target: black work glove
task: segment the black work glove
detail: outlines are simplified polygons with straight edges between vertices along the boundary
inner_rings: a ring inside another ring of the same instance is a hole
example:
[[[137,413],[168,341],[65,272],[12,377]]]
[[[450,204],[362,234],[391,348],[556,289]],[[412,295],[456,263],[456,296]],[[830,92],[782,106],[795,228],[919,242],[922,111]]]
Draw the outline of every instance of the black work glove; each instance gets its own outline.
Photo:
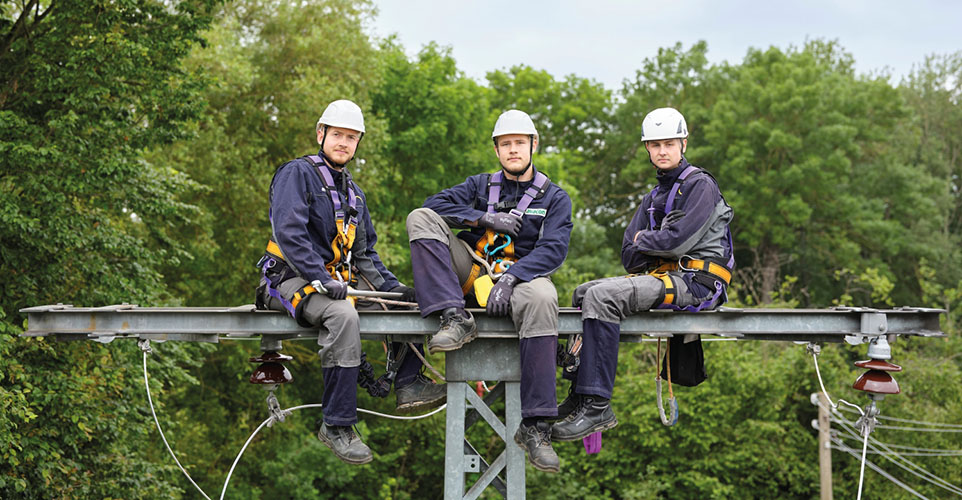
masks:
[[[402,297],[398,300],[405,302],[411,302],[413,303],[417,301],[416,296],[416,292],[414,288],[403,285],[399,285],[391,289],[390,292],[402,293]]]
[[[519,279],[515,276],[511,274],[505,273],[501,277],[491,291],[486,306],[486,311],[489,316],[505,316],[509,314],[510,299],[514,286],[518,283]]]
[[[671,224],[672,225],[685,216],[685,212],[681,210],[676,209],[669,212],[663,219],[661,223],[661,230],[667,230]]]
[[[332,299],[337,300],[342,300],[347,297],[348,289],[347,283],[334,280],[332,280],[322,285],[327,291],[327,296]]]
[[[478,220],[478,225],[489,228],[496,232],[506,234],[514,238],[518,236],[522,223],[522,218],[516,215],[509,213],[497,213],[487,212]]]

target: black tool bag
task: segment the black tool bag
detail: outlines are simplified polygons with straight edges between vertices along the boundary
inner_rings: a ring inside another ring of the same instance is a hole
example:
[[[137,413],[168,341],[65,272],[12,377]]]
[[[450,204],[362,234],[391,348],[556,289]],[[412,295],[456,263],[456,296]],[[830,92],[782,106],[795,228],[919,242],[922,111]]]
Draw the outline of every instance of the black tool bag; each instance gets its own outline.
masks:
[[[666,354],[662,365],[661,378],[667,380],[667,367],[670,362],[671,374],[671,383],[689,387],[696,386],[708,378],[705,367],[703,349],[701,344],[700,335],[695,341],[684,343],[684,335],[675,335],[669,339],[669,350]]]

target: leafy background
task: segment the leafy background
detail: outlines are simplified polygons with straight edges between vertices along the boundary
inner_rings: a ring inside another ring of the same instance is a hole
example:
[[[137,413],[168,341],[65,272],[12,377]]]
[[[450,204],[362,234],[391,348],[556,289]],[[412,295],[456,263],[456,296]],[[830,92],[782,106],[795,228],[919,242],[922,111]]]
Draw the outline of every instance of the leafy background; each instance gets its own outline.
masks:
[[[614,92],[578,75],[557,76],[527,65],[490,71],[482,82],[465,77],[447,48],[429,44],[411,58],[395,39],[373,40],[362,29],[377,13],[364,0],[241,0],[0,1],[0,357],[0,498],[197,498],[170,459],[152,423],[141,379],[141,353],[133,343],[63,343],[18,337],[26,327],[22,307],[54,303],[219,306],[249,303],[258,274],[253,268],[269,230],[266,192],[273,170],[288,159],[314,151],[313,124],[327,102],[348,96],[365,108],[368,131],[352,171],[372,202],[381,255],[402,280],[411,283],[404,219],[425,197],[474,173],[497,168],[488,140],[490,126],[502,110],[516,106],[533,114],[543,140],[537,164],[573,196],[576,222],[568,261],[555,277],[563,303],[581,281],[622,272],[617,254],[624,225],[655,178],[638,140],[640,119],[653,107],[676,106],[686,115],[692,132],[688,159],[712,172],[736,213],[733,229],[737,253],[733,305],[755,307],[924,306],[945,308],[942,339],[901,340],[893,346],[903,392],[882,402],[883,415],[957,424],[962,413],[962,341],[959,337],[962,141],[962,52],[931,55],[897,84],[885,74],[856,74],[852,56],[832,40],[813,40],[799,46],[750,49],[739,64],[708,64],[706,42],[661,48]],[[621,425],[605,434],[604,452],[588,457],[577,444],[558,444],[564,473],[552,476],[528,470],[528,494],[535,498],[812,498],[818,494],[817,449],[809,394],[817,390],[811,359],[800,345],[710,342],[705,347],[710,380],[695,389],[676,388],[682,411],[679,425],[667,429],[658,422],[654,402],[652,346],[623,345],[614,403]],[[343,465],[312,437],[317,416],[306,410],[257,436],[231,480],[230,498],[441,498],[444,415],[410,423],[363,417],[359,429],[378,457],[365,468]],[[161,423],[192,475],[210,495],[218,492],[239,446],[266,416],[263,391],[246,382],[257,345],[237,341],[211,345],[164,343],[148,361]],[[312,343],[287,343],[296,382],[279,392],[283,406],[319,402],[322,382]],[[865,403],[864,395],[850,389],[862,350],[828,345],[819,364],[832,396]],[[962,435],[877,430],[879,440],[923,448],[962,449]],[[856,490],[858,462],[836,452],[833,466],[836,495]],[[962,485],[962,458],[918,457],[917,462],[954,485]],[[910,498],[909,494],[869,471],[866,486],[872,497]],[[499,448],[492,432],[472,428],[470,439],[490,455]],[[929,497],[942,497],[945,491],[902,474],[912,487]],[[394,399],[375,400],[361,394],[361,407],[391,412]],[[380,347],[372,344],[368,353],[381,364]]]

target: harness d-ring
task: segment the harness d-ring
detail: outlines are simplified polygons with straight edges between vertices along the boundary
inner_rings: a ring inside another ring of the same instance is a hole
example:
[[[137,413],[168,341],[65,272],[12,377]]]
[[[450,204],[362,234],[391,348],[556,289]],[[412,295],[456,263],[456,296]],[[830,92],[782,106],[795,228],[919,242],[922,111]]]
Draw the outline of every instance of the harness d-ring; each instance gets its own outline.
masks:
[[[678,404],[673,394],[671,383],[670,362],[670,357],[667,366],[666,364],[668,378],[669,394],[668,402],[671,415],[670,420],[666,413],[663,404],[660,371],[660,363],[661,357],[660,353],[661,339],[659,336],[658,341],[658,353],[656,359],[656,399],[661,421],[666,426],[672,426],[676,424],[678,419]],[[670,343],[666,347],[666,356],[670,356]]]

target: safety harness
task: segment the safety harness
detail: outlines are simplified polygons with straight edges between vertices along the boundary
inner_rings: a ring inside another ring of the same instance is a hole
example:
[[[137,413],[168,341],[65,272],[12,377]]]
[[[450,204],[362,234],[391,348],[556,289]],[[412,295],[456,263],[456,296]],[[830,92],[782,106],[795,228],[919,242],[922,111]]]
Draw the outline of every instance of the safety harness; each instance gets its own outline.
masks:
[[[315,169],[324,184],[324,188],[332,202],[337,233],[331,243],[333,258],[325,264],[325,268],[332,278],[353,285],[357,282],[353,274],[351,264],[351,248],[355,240],[358,221],[357,198],[352,184],[348,183],[346,206],[342,201],[342,194],[337,190],[332,176],[325,165],[324,159],[317,155],[309,155],[304,157]],[[280,283],[298,275],[284,259],[279,246],[271,238],[268,242],[265,254],[258,263],[266,282],[266,290],[269,296],[278,300],[301,325],[307,327],[312,326],[302,321],[299,307],[306,297],[318,291],[309,284],[296,291],[290,301],[283,298],[278,290]]]
[[[695,259],[684,256],[675,261],[668,261],[664,260],[655,265],[647,274],[660,279],[665,285],[664,300],[655,308],[694,312],[700,311],[713,305],[727,301],[726,288],[730,284],[734,259],[733,244],[731,232],[729,227],[726,236],[731,254],[726,263],[704,259]],[[682,307],[678,306],[674,303],[677,298],[677,290],[672,276],[667,273],[671,271],[695,272],[695,280],[715,290],[714,294],[701,303]],[[690,164],[678,177],[673,185],[666,201],[664,211],[666,215],[672,211],[675,198],[686,179],[697,173],[704,173],[710,176],[707,172]],[[653,200],[652,205],[648,208],[649,228],[656,228]],[[658,193],[660,186],[656,186],[650,199],[654,200]],[[723,299],[718,303],[719,298]]]
[[[463,295],[467,295],[473,288],[476,280],[481,274],[485,270],[492,280],[496,281],[516,261],[514,243],[509,235],[498,233],[490,229],[486,229],[485,233],[477,242],[474,249],[477,261],[473,265],[468,278],[462,288]],[[507,209],[513,216],[522,217],[533,200],[544,195],[550,183],[549,178],[541,172],[537,172],[532,183],[525,191],[522,197],[516,206],[511,207],[509,202],[500,202],[501,189],[503,178],[503,172],[499,171],[490,175],[487,186],[488,190],[487,213],[495,213]],[[486,267],[482,270],[482,261]],[[479,300],[487,298],[479,296]]]

